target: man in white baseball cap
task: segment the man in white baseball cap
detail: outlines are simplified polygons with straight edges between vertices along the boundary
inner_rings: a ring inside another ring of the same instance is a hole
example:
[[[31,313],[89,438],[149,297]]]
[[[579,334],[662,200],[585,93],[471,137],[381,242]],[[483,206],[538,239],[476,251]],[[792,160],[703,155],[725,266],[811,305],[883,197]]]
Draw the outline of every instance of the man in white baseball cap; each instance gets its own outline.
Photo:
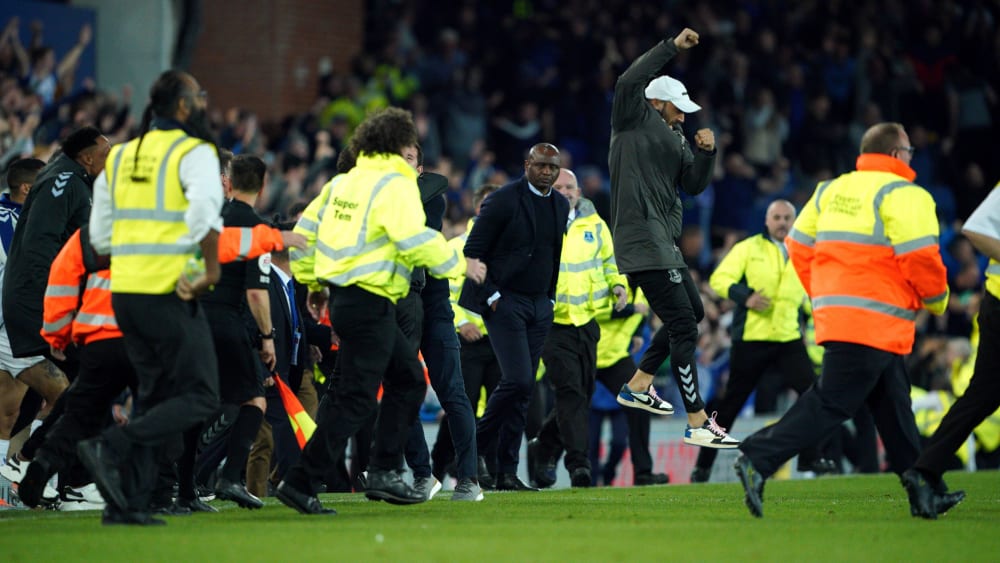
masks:
[[[698,112],[702,108],[690,99],[687,89],[682,82],[669,76],[663,75],[651,81],[645,89],[645,96],[668,124],[672,126],[677,123],[684,123],[684,114]]]

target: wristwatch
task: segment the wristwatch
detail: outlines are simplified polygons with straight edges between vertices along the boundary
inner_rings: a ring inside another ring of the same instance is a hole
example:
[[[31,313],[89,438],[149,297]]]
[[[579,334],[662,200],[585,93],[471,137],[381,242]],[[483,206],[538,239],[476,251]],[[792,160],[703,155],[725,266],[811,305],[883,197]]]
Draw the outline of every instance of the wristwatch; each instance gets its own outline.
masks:
[[[276,328],[272,327],[271,331],[267,334],[261,333],[258,334],[258,338],[261,340],[273,340],[276,335]]]

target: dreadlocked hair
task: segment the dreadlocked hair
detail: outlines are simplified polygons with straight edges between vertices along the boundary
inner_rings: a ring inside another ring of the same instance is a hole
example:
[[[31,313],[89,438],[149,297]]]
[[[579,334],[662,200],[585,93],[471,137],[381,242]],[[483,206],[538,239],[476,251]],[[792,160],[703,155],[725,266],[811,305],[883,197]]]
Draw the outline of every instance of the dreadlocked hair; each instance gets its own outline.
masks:
[[[140,128],[140,134],[135,153],[132,180],[137,181],[142,180],[137,174],[139,167],[139,151],[145,136],[149,132],[153,117],[169,117],[174,115],[178,107],[180,100],[186,96],[190,96],[189,85],[186,79],[188,75],[182,71],[176,70],[169,70],[164,72],[159,76],[150,89],[150,99],[143,113]]]

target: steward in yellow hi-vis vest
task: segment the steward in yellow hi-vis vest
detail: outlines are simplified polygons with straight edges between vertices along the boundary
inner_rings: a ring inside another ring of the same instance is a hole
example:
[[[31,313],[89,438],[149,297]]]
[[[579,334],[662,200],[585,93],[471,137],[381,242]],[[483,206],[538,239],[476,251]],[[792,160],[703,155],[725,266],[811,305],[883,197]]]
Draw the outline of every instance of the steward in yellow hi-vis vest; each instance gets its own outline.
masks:
[[[200,425],[218,408],[219,380],[216,355],[206,317],[197,297],[219,280],[218,239],[222,228],[221,209],[224,198],[218,156],[207,125],[207,96],[193,76],[177,70],[161,73],[151,88],[139,138],[112,148],[103,173],[95,180],[89,228],[91,245],[99,255],[110,255],[111,305],[139,383],[135,415],[126,426],[111,426],[98,437],[78,443],[77,451],[108,504],[102,520],[106,524],[156,524],[149,514],[152,481],[145,479],[119,479],[116,473],[144,475],[155,473],[154,449],[175,436]],[[181,484],[178,504],[197,501],[194,490]],[[196,250],[203,256],[195,261]]]
[[[404,482],[396,471],[402,462],[403,450],[427,388],[422,367],[397,321],[396,303],[409,292],[411,271],[416,265],[426,267],[428,274],[440,278],[457,276],[467,269],[463,256],[449,247],[441,234],[425,226],[425,218],[417,184],[417,173],[400,154],[417,146],[417,131],[409,112],[393,107],[373,113],[357,129],[351,141],[351,150],[358,158],[351,171],[338,175],[305,212],[294,230],[316,241],[314,250],[295,257],[291,267],[296,279],[310,287],[310,304],[320,305],[329,290],[330,323],[340,338],[339,363],[342,376],[334,390],[336,401],[324,402],[318,415],[319,426],[302,451],[299,462],[289,469],[276,494],[283,503],[304,514],[332,513],[317,500],[315,484],[320,483],[330,464],[330,452],[342,451],[348,439],[379,411],[365,496],[404,505],[423,502],[427,497]],[[479,284],[485,276],[485,268],[478,267],[466,274]],[[384,390],[380,411],[376,393],[384,381]]]
[[[862,137],[855,170],[819,184],[785,239],[790,257],[802,284],[812,300],[818,343],[824,346],[822,372],[816,384],[803,394],[779,421],[743,440],[735,468],[745,491],[745,503],[753,516],[762,517],[764,481],[800,450],[818,444],[866,403],[871,411],[892,467],[899,471],[914,464],[922,446],[911,408],[909,382],[903,355],[911,351],[914,338],[914,319],[921,308],[940,315],[948,304],[947,274],[939,253],[937,220],[933,198],[915,182],[916,172],[909,166],[914,149],[902,124],[885,122],[868,127]],[[925,481],[909,471],[901,475],[915,515],[936,502]],[[919,494],[923,508],[912,505]]]
[[[544,422],[537,438],[530,443],[536,468],[529,467],[529,475],[540,488],[554,485],[554,472],[546,468],[554,466],[558,451],[565,450],[565,465],[570,473],[572,486],[591,486],[591,470],[588,452],[588,425],[590,401],[596,376],[597,344],[601,334],[596,318],[599,312],[611,308],[621,311],[626,305],[626,278],[617,271],[610,229],[597,213],[592,203],[582,197],[576,176],[569,169],[562,169],[553,186],[570,204],[569,224],[563,239],[555,298],[554,320],[542,353],[547,380],[555,392],[555,406]]]
[[[941,476],[950,463],[953,455],[974,431],[984,450],[996,449],[998,440],[996,411],[1000,405],[1000,273],[997,266],[1000,261],[1000,190],[994,188],[963,225],[963,233],[977,250],[990,258],[985,289],[977,321],[978,332],[973,373],[966,387],[963,381],[952,380],[953,390],[959,397],[949,409],[913,467],[915,472],[935,490],[934,502],[916,502],[911,493],[911,506],[914,515],[932,519],[943,512],[938,503],[939,490],[945,489]],[[961,500],[959,492],[948,494],[949,508]],[[919,491],[923,499],[927,498],[925,491]]]
[[[788,257],[784,241],[795,219],[795,207],[787,200],[776,200],[768,206],[765,217],[765,232],[738,242],[723,259],[711,276],[709,282],[714,292],[735,302],[731,334],[730,373],[724,394],[718,395],[707,408],[717,412],[715,419],[719,425],[731,429],[748,398],[768,370],[775,370],[785,386],[792,388],[801,396],[815,381],[815,372],[800,329],[799,314],[806,301],[806,294]],[[815,448],[809,447],[799,453],[799,470],[828,473],[837,469],[834,464],[822,460]],[[717,453],[715,449],[702,448],[691,476],[693,482],[708,481]]]

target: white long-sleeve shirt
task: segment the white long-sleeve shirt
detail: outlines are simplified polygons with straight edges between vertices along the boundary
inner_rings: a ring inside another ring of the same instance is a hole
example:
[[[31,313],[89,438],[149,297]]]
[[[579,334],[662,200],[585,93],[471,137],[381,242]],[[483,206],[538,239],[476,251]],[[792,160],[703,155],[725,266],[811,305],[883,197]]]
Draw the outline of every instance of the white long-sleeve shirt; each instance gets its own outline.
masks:
[[[189,204],[185,216],[185,222],[190,232],[180,239],[178,243],[198,244],[211,230],[221,232],[223,228],[221,213],[224,198],[220,175],[220,164],[216,153],[209,145],[199,145],[180,159],[179,177]],[[110,254],[113,219],[110,193],[105,170],[95,180],[93,192],[93,205],[90,218],[90,226],[91,244],[98,253],[104,255]]]

